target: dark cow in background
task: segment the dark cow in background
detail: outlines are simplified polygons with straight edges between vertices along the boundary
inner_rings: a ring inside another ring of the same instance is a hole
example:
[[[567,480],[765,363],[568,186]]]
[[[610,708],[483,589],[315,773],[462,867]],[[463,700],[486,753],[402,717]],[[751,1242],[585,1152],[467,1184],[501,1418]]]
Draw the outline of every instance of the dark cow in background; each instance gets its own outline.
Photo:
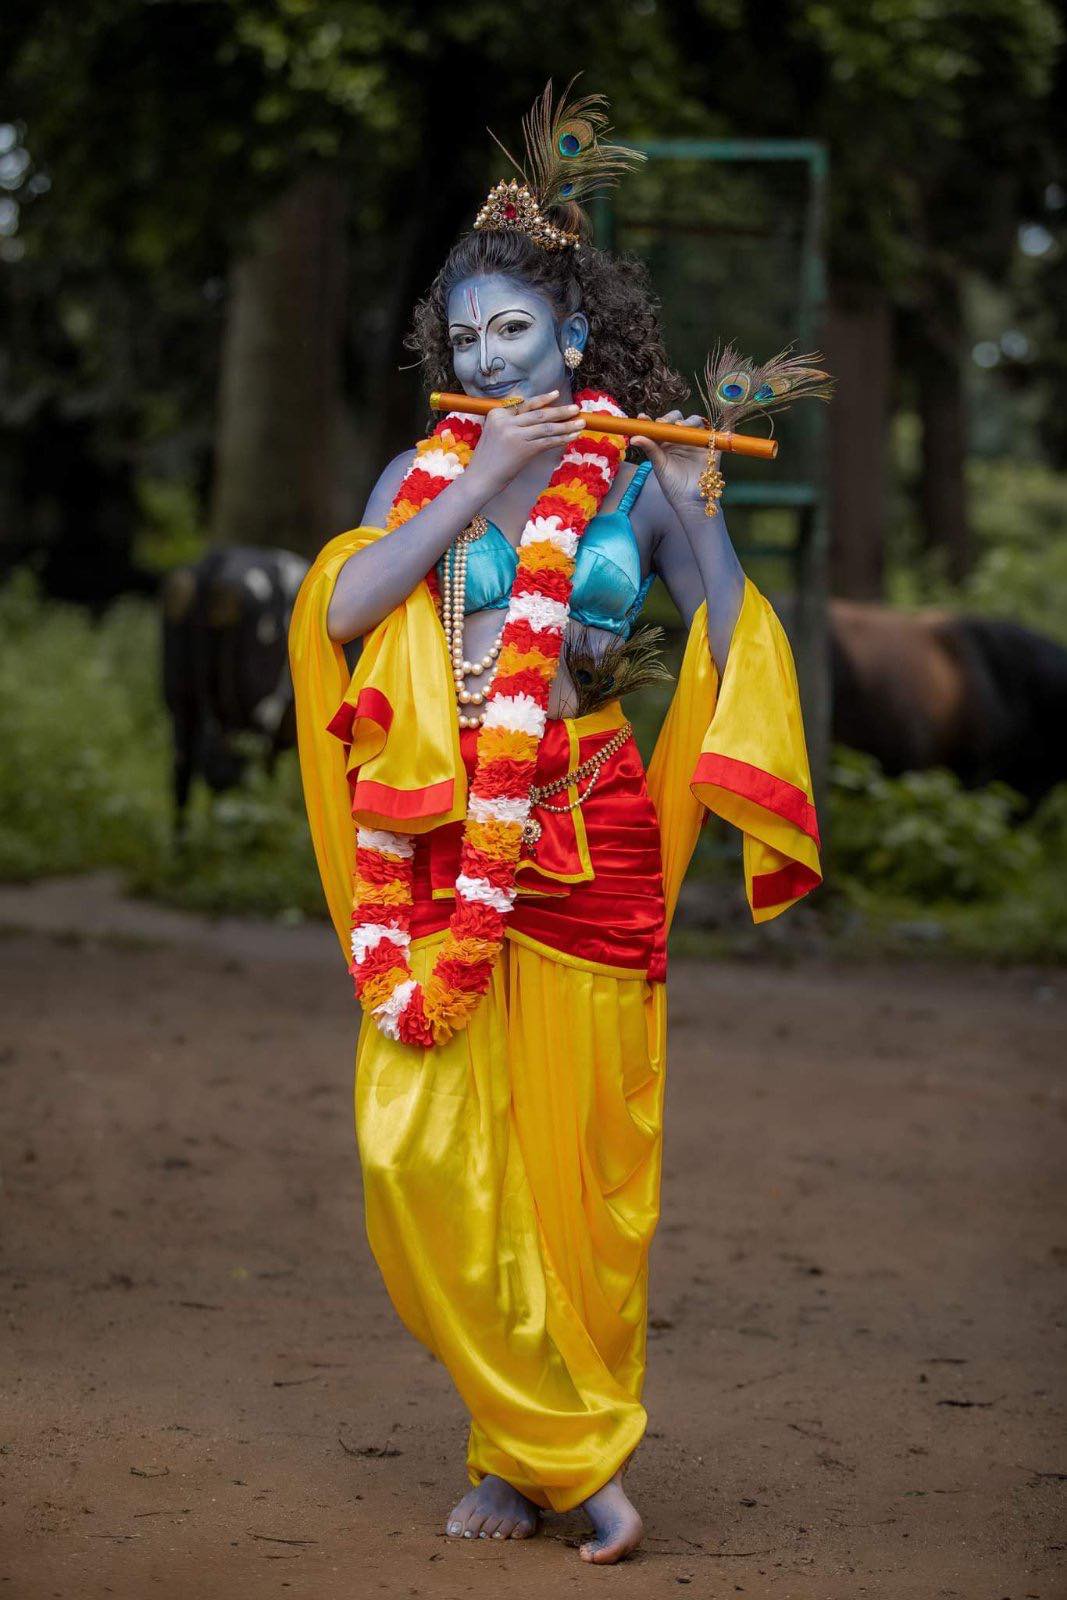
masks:
[[[1067,723],[1067,650],[1051,639],[1010,621],[930,609],[911,614],[874,604],[834,600],[830,606],[831,667],[834,740],[875,756],[889,775],[942,765],[972,788],[999,779],[1020,792],[1034,807],[1055,784],[1067,780],[1067,751],[1062,732]]]
[[[254,732],[263,736],[268,770],[272,770],[279,753],[295,745],[295,715],[288,659],[288,629],[295,597],[309,563],[290,551],[275,548],[221,547],[208,551],[198,562],[171,570],[162,586],[163,691],[174,729],[173,786],[176,834],[181,837],[192,779],[199,773],[216,794],[238,783],[246,758],[234,743],[234,734]]]

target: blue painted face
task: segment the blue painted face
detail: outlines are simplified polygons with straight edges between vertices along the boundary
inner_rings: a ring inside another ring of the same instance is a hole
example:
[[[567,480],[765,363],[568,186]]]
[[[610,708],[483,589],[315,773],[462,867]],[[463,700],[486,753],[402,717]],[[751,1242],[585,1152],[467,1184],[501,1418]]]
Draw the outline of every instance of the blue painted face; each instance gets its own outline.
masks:
[[[588,320],[578,311],[559,323],[548,299],[521,280],[501,274],[479,274],[460,281],[450,293],[447,308],[449,337],[455,376],[467,394],[496,398],[515,391],[526,397],[558,389],[563,398],[570,394],[571,375],[563,360],[562,351],[569,342],[583,349],[588,335]]]

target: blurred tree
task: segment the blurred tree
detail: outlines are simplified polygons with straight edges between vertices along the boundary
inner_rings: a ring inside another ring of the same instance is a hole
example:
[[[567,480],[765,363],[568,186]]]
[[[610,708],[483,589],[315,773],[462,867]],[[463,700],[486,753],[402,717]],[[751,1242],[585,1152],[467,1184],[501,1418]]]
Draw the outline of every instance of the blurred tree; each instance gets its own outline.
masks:
[[[8,190],[16,214],[0,247],[0,313],[6,357],[0,376],[0,460],[4,462],[3,519],[9,558],[31,560],[52,592],[101,600],[132,582],[137,478],[146,473],[198,475],[209,454],[223,277],[240,215],[255,184],[241,152],[241,131],[253,85],[238,64],[213,70],[228,27],[224,6],[167,4],[151,7],[91,0],[78,8],[13,0],[0,15],[0,103],[22,115],[12,127],[28,157],[19,185]],[[77,467],[63,455],[46,470],[55,445],[79,429],[90,438]]]
[[[921,507],[926,541],[946,548],[950,573],[961,577],[971,562],[971,544],[963,480],[966,437],[961,368],[964,357],[960,290],[966,271],[1002,276],[1015,248],[1018,216],[1033,209],[1058,160],[1049,98],[1063,42],[1063,25],[1049,0],[741,0],[677,0],[664,14],[680,43],[681,89],[712,104],[731,132],[744,135],[807,136],[825,139],[831,153],[831,296],[828,355],[843,377],[834,418],[833,550],[837,592],[870,596],[881,591],[887,424],[893,400],[888,340],[895,321],[904,375],[923,424]]]
[[[15,554],[34,553],[54,584],[110,586],[129,580],[136,480],[148,475],[193,477],[221,538],[259,538],[311,549],[355,516],[369,479],[422,422],[400,342],[412,306],[499,167],[484,125],[513,143],[519,116],[545,82],[588,66],[585,83],[610,95],[616,126],[630,136],[697,133],[820,137],[830,146],[832,166],[830,363],[844,380],[833,418],[836,553],[841,592],[868,594],[880,589],[886,421],[893,402],[891,340],[898,339],[907,391],[924,417],[922,499],[927,541],[948,548],[956,572],[970,559],[961,467],[964,444],[959,287],[964,272],[1001,273],[1014,247],[1018,214],[1035,214],[1051,170],[1050,82],[1061,60],[1062,29],[1051,0],[695,0],[635,0],[612,10],[541,8],[500,0],[468,0],[462,7],[377,0],[132,0],[8,0],[0,25],[0,101],[18,114],[17,149],[0,154],[0,316],[0,507]],[[58,431],[91,462],[91,473],[41,470]]]
[[[289,520],[299,531],[289,541],[314,550],[326,528],[346,525],[387,455],[409,442],[421,425],[416,390],[398,360],[412,307],[483,195],[490,166],[502,164],[484,133],[487,122],[505,132],[514,145],[519,116],[555,69],[559,89],[584,59],[597,59],[596,89],[608,90],[616,121],[655,123],[670,103],[674,61],[662,37],[649,46],[647,27],[632,15],[606,40],[595,16],[548,11],[533,32],[525,8],[503,0],[473,0],[459,12],[450,6],[353,4],[251,4],[243,0],[238,31],[243,46],[260,52],[270,91],[261,108],[285,167],[291,167],[289,152],[300,144],[329,157],[346,173],[357,232],[349,278],[352,375],[349,391],[360,408],[362,429],[348,429],[348,446],[357,470],[336,475],[333,516]],[[248,257],[234,280],[235,296],[253,327],[268,323],[276,256],[271,240],[280,220],[264,219],[259,268]],[[264,407],[267,390],[256,370],[241,374],[242,344],[230,340],[224,384],[243,400],[223,413],[219,447],[227,457],[227,416],[240,417],[241,432],[255,431],[249,408]],[[225,481],[250,509],[263,500],[263,480],[253,453],[244,452]],[[230,516],[228,494],[219,494],[215,530],[219,537],[239,537],[246,518]],[[640,40],[650,70],[633,77],[627,71]],[[330,285],[340,276],[324,256],[318,268]],[[339,237],[330,236],[330,255],[340,255]]]
[[[675,64],[660,30],[629,8],[607,34],[594,14],[546,11],[533,29],[526,9],[503,0],[473,0],[462,8],[371,0],[159,0],[89,0],[74,14],[56,0],[31,7],[16,0],[3,19],[3,101],[19,107],[38,175],[48,174],[50,201],[26,201],[22,259],[8,268],[7,320],[17,292],[35,299],[29,276],[37,263],[53,262],[54,291],[78,281],[86,339],[63,388],[63,403],[79,405],[89,367],[125,329],[133,356],[120,384],[134,413],[120,440],[131,470],[143,470],[174,444],[175,412],[194,424],[183,440],[193,461],[199,459],[218,393],[211,514],[215,536],[315,549],[329,533],[350,523],[369,479],[421,423],[415,385],[398,373],[403,326],[456,233],[476,207],[493,160],[486,122],[513,138],[519,117],[552,71],[560,84],[587,61],[597,61],[596,87],[611,94],[617,123],[638,131],[660,126],[674,100]],[[202,317],[193,339],[177,311],[200,293]],[[8,394],[32,385],[28,372],[8,374]],[[142,368],[138,356],[166,344],[166,359]]]
[[[216,541],[245,544],[314,544],[337,519],[338,452],[341,442],[344,312],[347,289],[345,262],[345,186],[338,171],[307,168],[256,220],[246,249],[232,267],[229,311],[222,351],[211,526]]]
[[[1040,428],[1041,437],[1052,464],[1060,470],[1067,469],[1067,50],[1058,52],[1053,83],[1049,96],[1049,137],[1052,147],[1059,152],[1059,166],[1042,196],[1043,204],[1025,219],[1038,227],[1038,243],[1044,245],[1028,298],[1030,315],[1039,326],[1040,341],[1034,375],[1046,393]],[[1057,0],[1062,29],[1067,37],[1067,0]]]

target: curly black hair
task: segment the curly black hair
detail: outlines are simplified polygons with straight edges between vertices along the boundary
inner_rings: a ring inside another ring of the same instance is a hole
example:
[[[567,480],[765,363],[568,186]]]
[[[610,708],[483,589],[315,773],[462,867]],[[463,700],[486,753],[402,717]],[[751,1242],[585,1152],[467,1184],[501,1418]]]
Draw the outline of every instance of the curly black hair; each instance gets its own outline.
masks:
[[[429,389],[450,389],[455,383],[447,324],[447,297],[458,282],[475,274],[503,273],[544,294],[560,320],[580,309],[589,320],[589,333],[581,375],[581,386],[606,389],[627,414],[657,416],[683,402],[691,391],[682,376],[669,365],[659,321],[659,303],[652,294],[645,264],[632,256],[613,257],[583,241],[580,249],[546,250],[519,230],[470,230],[454,245],[426,296],[416,305],[405,347],[420,355]]]

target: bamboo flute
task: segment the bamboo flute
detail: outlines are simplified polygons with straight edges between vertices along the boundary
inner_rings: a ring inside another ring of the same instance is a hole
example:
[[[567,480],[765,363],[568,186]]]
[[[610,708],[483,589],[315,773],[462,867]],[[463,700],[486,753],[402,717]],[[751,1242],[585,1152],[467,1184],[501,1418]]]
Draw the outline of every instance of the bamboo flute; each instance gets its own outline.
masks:
[[[778,454],[778,440],[739,433],[714,431],[710,429],[588,412],[583,417],[601,432],[619,434],[627,437],[642,436],[657,442],[705,447],[712,443],[715,450],[766,460],[773,460]],[[429,396],[432,410],[483,416],[506,403],[503,399],[482,398],[461,393],[435,391]]]

